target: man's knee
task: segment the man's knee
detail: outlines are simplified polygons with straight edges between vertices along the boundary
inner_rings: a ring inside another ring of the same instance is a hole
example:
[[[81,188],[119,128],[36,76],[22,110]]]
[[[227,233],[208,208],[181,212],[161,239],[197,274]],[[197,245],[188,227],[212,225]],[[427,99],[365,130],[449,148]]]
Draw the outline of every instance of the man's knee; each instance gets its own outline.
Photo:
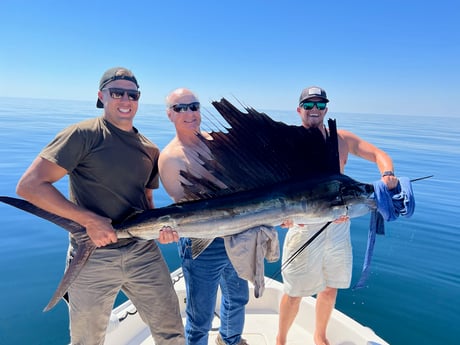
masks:
[[[302,299],[302,297],[296,296],[290,296],[286,294],[283,296],[285,297],[284,299],[285,303],[291,307],[295,307],[299,306]]]
[[[317,299],[321,299],[328,302],[335,303],[335,302],[337,295],[337,290],[336,288],[326,287],[324,290],[319,293],[318,294]]]

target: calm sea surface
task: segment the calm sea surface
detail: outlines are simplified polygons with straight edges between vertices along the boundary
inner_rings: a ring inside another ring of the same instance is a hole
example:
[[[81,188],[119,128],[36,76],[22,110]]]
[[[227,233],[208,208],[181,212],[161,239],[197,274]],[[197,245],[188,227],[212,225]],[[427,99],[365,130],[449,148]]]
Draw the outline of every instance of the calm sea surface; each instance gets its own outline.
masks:
[[[386,235],[377,237],[370,278],[366,287],[359,290],[340,290],[337,302],[337,308],[373,330],[393,345],[412,344],[423,345],[444,344],[459,345],[460,303],[460,177],[460,131],[459,118],[439,116],[412,116],[334,113],[332,104],[329,116],[336,118],[340,128],[348,129],[385,150],[392,156],[398,175],[415,178],[434,174],[433,178],[413,183],[416,202],[416,211],[412,218],[386,223]],[[67,306],[62,302],[49,312],[42,312],[62,276],[67,245],[67,232],[47,222],[6,205],[0,204],[0,345],[37,344],[58,345],[69,344]],[[0,98],[0,195],[15,196],[15,186],[18,179],[44,145],[48,143],[59,130],[72,123],[101,114],[92,102],[56,101]],[[167,118],[162,106],[140,104],[135,126],[162,149],[173,136],[173,125]],[[359,276],[366,246],[369,216],[352,220],[352,233],[354,253],[354,283]],[[346,174],[362,182],[370,183],[380,178],[374,164],[351,157],[347,167]],[[180,265],[175,245],[161,247],[172,271]],[[273,118],[291,124],[299,124],[294,108],[291,112],[267,111]],[[164,206],[172,202],[160,188],[154,195],[157,207]],[[280,264],[269,264],[266,271],[270,276],[278,270]],[[67,194],[67,181],[60,181],[56,186]],[[284,240],[284,230],[280,230],[280,238]]]

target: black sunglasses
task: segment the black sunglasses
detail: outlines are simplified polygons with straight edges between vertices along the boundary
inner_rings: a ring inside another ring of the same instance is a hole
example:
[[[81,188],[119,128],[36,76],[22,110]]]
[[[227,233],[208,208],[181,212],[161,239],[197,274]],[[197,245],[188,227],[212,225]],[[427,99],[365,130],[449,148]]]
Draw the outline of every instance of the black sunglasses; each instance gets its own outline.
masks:
[[[126,93],[130,101],[138,101],[140,97],[140,91],[136,90],[132,90],[120,88],[108,88],[102,90],[108,90],[111,97],[111,98],[116,99],[121,99],[124,95]]]
[[[322,110],[324,110],[325,109],[327,104],[324,102],[304,102],[300,104],[300,108],[301,107],[306,110],[311,110],[316,104],[317,109]]]
[[[185,112],[189,109],[191,110],[189,111],[198,111],[200,108],[200,103],[198,102],[191,102],[193,103],[185,104],[176,104],[169,107],[173,110],[173,111],[178,113]]]

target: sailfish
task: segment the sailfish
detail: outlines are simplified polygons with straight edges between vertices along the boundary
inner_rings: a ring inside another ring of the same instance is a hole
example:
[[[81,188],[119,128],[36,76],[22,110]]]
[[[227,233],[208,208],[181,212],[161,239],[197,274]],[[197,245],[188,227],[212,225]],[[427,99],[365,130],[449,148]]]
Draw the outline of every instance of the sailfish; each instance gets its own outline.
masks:
[[[359,182],[340,173],[336,127],[335,120],[328,120],[330,135],[326,141],[319,129],[286,124],[250,107],[245,107],[242,111],[224,98],[211,103],[226,122],[224,130],[209,131],[210,138],[199,133],[195,133],[209,150],[210,156],[199,156],[203,167],[227,187],[223,188],[188,171],[181,171],[186,201],[167,206],[135,213],[122,222],[113,225],[118,238],[135,238],[141,240],[157,239],[162,226],[170,226],[182,237],[209,239],[236,234],[257,226],[275,226],[288,219],[302,223],[315,223],[332,221],[342,216],[353,218],[362,216],[376,209],[372,185]],[[54,307],[67,291],[96,247],[87,235],[84,227],[77,223],[39,208],[24,200],[6,196],[0,196],[1,201],[52,222],[69,231],[78,243],[78,248],[54,294],[45,308],[45,312]]]

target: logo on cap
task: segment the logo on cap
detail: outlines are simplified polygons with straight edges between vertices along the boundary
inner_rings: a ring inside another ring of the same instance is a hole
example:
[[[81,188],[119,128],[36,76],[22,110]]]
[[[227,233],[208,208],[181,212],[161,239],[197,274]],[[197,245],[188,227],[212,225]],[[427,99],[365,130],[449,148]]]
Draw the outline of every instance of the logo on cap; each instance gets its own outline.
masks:
[[[315,95],[322,96],[322,90],[320,88],[316,87],[312,87],[308,90],[308,94],[311,95]]]

